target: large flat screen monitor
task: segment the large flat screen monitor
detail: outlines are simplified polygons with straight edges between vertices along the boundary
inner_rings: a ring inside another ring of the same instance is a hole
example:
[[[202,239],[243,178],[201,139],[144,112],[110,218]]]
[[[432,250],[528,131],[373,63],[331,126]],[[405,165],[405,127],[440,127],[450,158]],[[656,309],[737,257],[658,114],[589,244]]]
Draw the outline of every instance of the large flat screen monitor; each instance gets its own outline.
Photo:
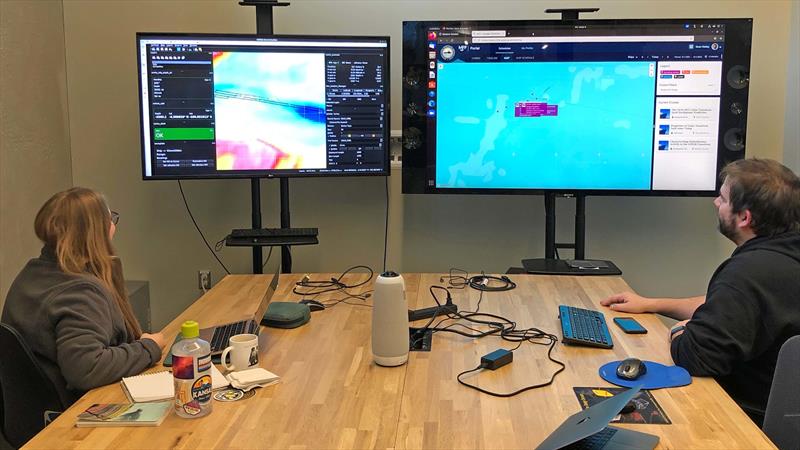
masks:
[[[388,175],[389,107],[389,37],[283,36],[137,33],[142,163],[143,179],[152,179]]]
[[[713,195],[718,188],[718,172],[726,162],[744,157],[752,19],[639,20],[403,22],[403,191],[407,193],[530,193],[555,192],[603,195]]]

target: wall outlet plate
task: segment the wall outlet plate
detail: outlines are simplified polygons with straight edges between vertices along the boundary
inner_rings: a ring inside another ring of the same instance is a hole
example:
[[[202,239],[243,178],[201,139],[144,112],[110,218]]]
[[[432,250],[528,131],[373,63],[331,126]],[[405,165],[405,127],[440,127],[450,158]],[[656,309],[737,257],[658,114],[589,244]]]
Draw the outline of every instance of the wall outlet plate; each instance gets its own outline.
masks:
[[[207,290],[211,289],[211,270],[198,270],[198,288],[202,290]]]

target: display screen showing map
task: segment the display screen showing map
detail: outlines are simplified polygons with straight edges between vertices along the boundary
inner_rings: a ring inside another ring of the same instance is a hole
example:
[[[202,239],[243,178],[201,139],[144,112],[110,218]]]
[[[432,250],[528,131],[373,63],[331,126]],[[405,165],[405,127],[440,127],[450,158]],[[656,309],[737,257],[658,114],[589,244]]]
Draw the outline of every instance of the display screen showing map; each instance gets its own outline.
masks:
[[[438,111],[436,117],[437,152],[436,187],[527,188],[534,182],[538,188],[582,188],[649,189],[651,180],[653,125],[653,102],[656,83],[655,62],[531,62],[509,63],[499,62],[442,64],[438,71]]]
[[[746,127],[747,84],[744,75],[749,64],[752,19],[632,19],[622,20],[540,21],[533,20],[411,21],[403,23],[403,191],[409,193],[513,193],[556,192],[598,195],[712,195],[718,190],[720,169],[729,161],[744,157],[744,131]]]

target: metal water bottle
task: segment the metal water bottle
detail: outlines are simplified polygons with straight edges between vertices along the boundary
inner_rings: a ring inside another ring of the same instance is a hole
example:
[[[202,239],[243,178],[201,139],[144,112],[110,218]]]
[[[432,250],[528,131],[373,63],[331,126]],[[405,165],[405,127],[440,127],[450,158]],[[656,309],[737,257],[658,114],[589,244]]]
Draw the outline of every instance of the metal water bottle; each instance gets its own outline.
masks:
[[[405,288],[403,277],[395,272],[387,271],[376,278],[374,288],[372,318],[372,351],[375,363],[382,366],[398,366],[403,364],[408,360],[409,346],[409,334],[408,305],[404,294]]]

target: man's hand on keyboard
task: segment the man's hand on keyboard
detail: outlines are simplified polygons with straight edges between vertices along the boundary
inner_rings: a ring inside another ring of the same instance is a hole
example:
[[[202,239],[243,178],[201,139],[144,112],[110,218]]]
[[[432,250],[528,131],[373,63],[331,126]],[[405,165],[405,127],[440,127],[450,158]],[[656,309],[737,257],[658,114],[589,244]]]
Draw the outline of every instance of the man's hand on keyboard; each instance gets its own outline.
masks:
[[[606,306],[615,311],[635,314],[653,312],[652,307],[652,299],[641,296],[632,292],[622,292],[624,293],[615,294],[605,299],[601,300],[601,305]]]

